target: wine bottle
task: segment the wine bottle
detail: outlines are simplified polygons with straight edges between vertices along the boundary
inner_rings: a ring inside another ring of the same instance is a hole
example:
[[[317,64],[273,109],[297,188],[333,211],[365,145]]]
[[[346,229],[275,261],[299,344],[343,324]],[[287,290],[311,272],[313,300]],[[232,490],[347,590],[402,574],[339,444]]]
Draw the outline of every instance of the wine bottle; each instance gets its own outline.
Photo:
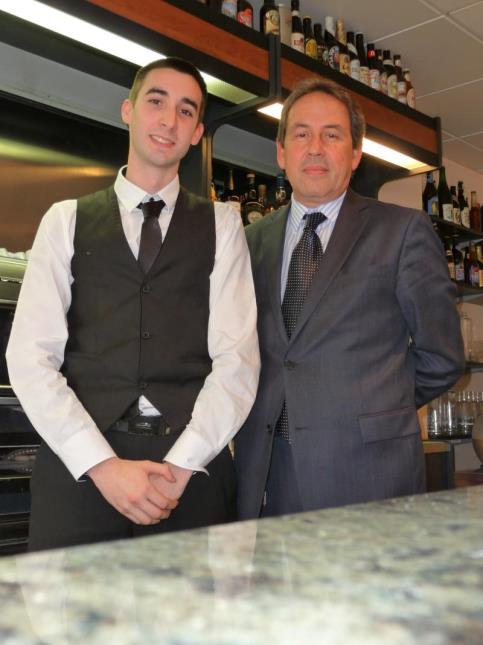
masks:
[[[477,259],[478,267],[478,282],[477,286],[481,288],[483,287],[483,247],[481,243],[476,246]]]
[[[437,190],[434,181],[433,172],[426,172],[426,183],[422,195],[423,210],[430,215],[438,215],[438,207]]]
[[[470,217],[470,228],[477,231],[481,231],[480,210],[480,206],[477,200],[477,195],[476,191],[471,191],[471,205],[469,217]]]
[[[360,64],[360,80],[364,85],[370,86],[370,79],[369,70],[365,48],[364,43],[364,35],[359,31],[356,35],[356,48],[358,53]]]
[[[460,283],[464,283],[465,279],[464,260],[464,254],[457,248],[455,243],[453,243],[453,253],[455,268],[455,280]]]
[[[456,224],[461,225],[461,214],[456,192],[456,186],[451,186],[450,189],[452,200],[453,207],[452,212],[453,222]]]
[[[234,182],[233,169],[229,168],[228,172],[228,176],[227,187],[223,194],[222,201],[228,202],[232,206],[241,214],[241,201],[240,196],[235,190],[234,186]]]
[[[339,61],[339,46],[336,39],[335,34],[335,25],[334,18],[330,16],[325,16],[325,29],[324,38],[327,44],[328,48],[328,52],[329,66],[333,69],[338,71],[340,70]]]
[[[253,7],[251,3],[247,0],[238,0],[237,5],[237,21],[242,24],[246,25],[248,27],[253,28]]]
[[[279,35],[280,29],[280,18],[278,9],[273,0],[264,0],[264,4],[260,7],[260,32],[267,35],[270,34]]]
[[[325,65],[329,65],[328,54],[328,50],[327,45],[323,37],[322,28],[321,23],[314,23],[314,36],[316,40],[317,46],[317,59]]]
[[[263,207],[258,200],[258,193],[255,182],[255,173],[249,172],[247,175],[248,188],[247,186],[247,197],[244,204],[243,219],[245,225],[248,225],[262,218],[264,214],[264,210]]]
[[[338,18],[336,24],[336,37],[339,47],[339,68],[340,72],[346,75],[350,76],[350,57],[348,49],[345,29],[344,22],[342,18]]]
[[[410,73],[410,69],[404,68],[403,73],[407,86],[407,91],[406,98],[408,106],[414,109],[416,108],[416,98],[415,89],[411,82]]]
[[[387,73],[387,79],[388,95],[392,98],[397,99],[397,78],[396,71],[392,62],[390,50],[383,50],[383,63]]]
[[[303,19],[304,43],[304,50],[306,55],[314,59],[318,58],[317,57],[317,44],[313,33],[312,26],[312,22],[310,17],[305,16]]]
[[[401,56],[398,54],[394,54],[393,58],[395,71],[396,71],[397,97],[398,101],[404,104],[407,104],[407,84],[403,74],[401,59]]]
[[[292,23],[291,38],[291,47],[299,52],[304,53],[305,51],[305,46],[303,29],[302,22],[299,11],[299,0],[292,0],[291,3]]]
[[[286,188],[285,178],[283,173],[279,173],[276,178],[275,203],[275,208],[277,209],[284,205],[288,203],[288,198]]]
[[[470,224],[469,211],[468,203],[464,193],[464,188],[463,181],[458,181],[458,199],[460,208],[461,218],[461,225],[467,228],[470,228]]]
[[[380,79],[380,92],[386,95],[388,94],[387,81],[387,72],[384,66],[383,61],[382,49],[376,49],[376,58],[378,66]]]
[[[350,76],[355,80],[360,81],[360,62],[357,50],[355,43],[355,39],[354,32],[350,31],[347,34],[347,46],[349,54],[350,60]]]
[[[451,194],[446,180],[445,167],[442,165],[439,171],[438,192],[438,197],[439,217],[446,221],[452,222],[452,209],[453,207]]]
[[[444,239],[444,245],[445,253],[447,261],[449,274],[451,279],[454,280],[456,279],[455,272],[455,262],[452,247],[450,241]]]
[[[367,58],[369,70],[370,86],[379,92],[381,88],[380,83],[380,75],[378,66],[376,58],[376,54],[374,44],[370,43],[367,46]]]

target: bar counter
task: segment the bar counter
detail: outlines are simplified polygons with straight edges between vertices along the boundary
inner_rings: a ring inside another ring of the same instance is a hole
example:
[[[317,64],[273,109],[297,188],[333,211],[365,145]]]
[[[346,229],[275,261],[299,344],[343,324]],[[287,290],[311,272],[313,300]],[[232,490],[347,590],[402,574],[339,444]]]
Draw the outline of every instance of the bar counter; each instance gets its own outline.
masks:
[[[323,643],[330,644],[439,645],[449,643],[483,644],[483,485],[446,492],[215,527],[129,541],[120,541],[0,559],[0,643],[4,644],[132,644],[261,644],[266,645]]]

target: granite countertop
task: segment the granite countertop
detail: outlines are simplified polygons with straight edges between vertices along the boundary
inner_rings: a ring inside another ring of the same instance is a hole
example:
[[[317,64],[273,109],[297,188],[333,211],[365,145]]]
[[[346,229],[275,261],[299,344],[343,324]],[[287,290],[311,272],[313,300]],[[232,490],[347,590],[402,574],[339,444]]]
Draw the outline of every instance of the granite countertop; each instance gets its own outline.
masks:
[[[39,644],[183,644],[258,645],[331,644],[437,645],[449,643],[483,644],[483,486],[360,505],[127,541],[121,541],[0,559],[0,641],[1,645]]]

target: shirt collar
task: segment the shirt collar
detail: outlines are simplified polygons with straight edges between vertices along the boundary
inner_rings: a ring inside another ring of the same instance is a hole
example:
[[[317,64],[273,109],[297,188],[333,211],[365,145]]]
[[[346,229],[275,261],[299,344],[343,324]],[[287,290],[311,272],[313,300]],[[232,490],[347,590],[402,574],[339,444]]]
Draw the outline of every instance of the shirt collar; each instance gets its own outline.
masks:
[[[131,212],[137,208],[139,204],[143,201],[146,195],[146,191],[136,185],[126,178],[124,172],[128,166],[123,166],[119,171],[115,181],[114,188],[119,201],[127,212]],[[165,203],[169,214],[173,213],[178,196],[180,187],[179,176],[177,175],[169,184],[153,195],[148,195],[158,199],[162,199]]]
[[[321,204],[315,208],[309,208],[303,205],[292,196],[291,201],[290,217],[292,225],[295,228],[302,226],[303,218],[306,213],[313,212],[322,212],[330,222],[336,220],[347,191],[344,191],[341,195],[334,200]]]

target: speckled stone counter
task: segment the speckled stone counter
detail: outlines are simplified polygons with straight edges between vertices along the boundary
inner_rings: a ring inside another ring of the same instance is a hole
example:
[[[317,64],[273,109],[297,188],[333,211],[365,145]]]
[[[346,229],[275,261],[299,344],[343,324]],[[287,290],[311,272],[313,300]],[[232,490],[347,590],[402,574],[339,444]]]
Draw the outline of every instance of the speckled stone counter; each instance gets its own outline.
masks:
[[[428,495],[211,528],[137,540],[108,543],[0,559],[0,644],[53,644],[120,645],[129,644],[243,644],[284,645],[321,643],[328,644],[438,645],[448,643],[483,644],[483,486]]]

